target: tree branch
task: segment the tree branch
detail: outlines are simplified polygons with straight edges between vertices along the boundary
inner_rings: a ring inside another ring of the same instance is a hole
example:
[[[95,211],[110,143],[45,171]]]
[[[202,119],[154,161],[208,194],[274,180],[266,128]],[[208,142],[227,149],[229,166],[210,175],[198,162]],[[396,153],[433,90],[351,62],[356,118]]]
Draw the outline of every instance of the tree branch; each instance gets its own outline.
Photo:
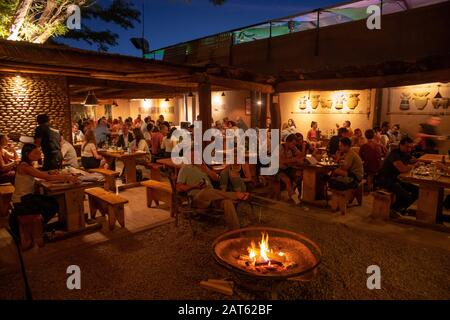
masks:
[[[32,4],[33,0],[20,0],[12,22],[10,30],[10,34],[7,39],[10,40],[17,40],[20,30],[25,20],[25,18]]]

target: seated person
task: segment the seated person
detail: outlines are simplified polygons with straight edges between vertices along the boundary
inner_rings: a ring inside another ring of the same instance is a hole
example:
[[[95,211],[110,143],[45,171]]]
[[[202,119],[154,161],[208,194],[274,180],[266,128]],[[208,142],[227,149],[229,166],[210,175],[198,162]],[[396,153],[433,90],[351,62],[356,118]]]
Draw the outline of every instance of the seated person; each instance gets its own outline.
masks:
[[[41,153],[38,146],[34,144],[25,144],[22,149],[22,158],[20,164],[18,165],[15,180],[15,190],[12,197],[13,209],[9,222],[12,230],[17,236],[19,232],[18,229],[17,216],[23,215],[42,214],[44,224],[48,223],[58,211],[58,203],[56,199],[50,196],[40,195],[35,194],[35,178],[42,179],[48,181],[63,181],[76,183],[79,179],[72,175],[44,172],[33,167],[32,163],[41,159]]]
[[[354,130],[354,135],[353,135],[351,140],[352,142],[352,147],[360,147],[366,142],[363,136],[362,137],[362,133],[361,129],[358,128]]]
[[[166,136],[164,136],[164,137],[161,144],[162,149],[164,149],[164,156],[168,158],[172,156],[171,155],[173,149],[176,145],[178,141],[177,140],[176,138],[172,136],[173,132],[178,129],[176,127],[172,127]]]
[[[146,131],[144,133],[144,138],[146,141],[149,147],[150,148],[151,148],[152,132],[154,127],[153,123],[149,122],[146,126]]]
[[[133,130],[133,134],[135,138],[131,144],[131,149],[134,153],[136,151],[140,151],[148,153],[145,157],[141,157],[136,159],[137,163],[139,164],[148,165],[146,164],[151,164],[151,156],[150,151],[148,145],[140,128],[134,128]]]
[[[62,134],[60,138],[61,140],[61,152],[63,160],[62,163],[63,166],[70,166],[75,168],[79,168],[79,166],[76,151],[74,147],[67,141],[64,138]]]
[[[314,152],[314,148],[311,144],[304,140],[303,136],[301,133],[297,133],[295,134],[296,138],[296,146],[302,155],[303,159],[308,154],[310,154]]]
[[[74,125],[73,123],[72,132],[73,142],[75,143],[82,142],[84,139],[84,135],[82,131],[82,130],[79,129],[79,126],[76,122]]]
[[[101,168],[105,167],[107,169],[106,162],[101,155],[99,155],[97,151],[95,135],[91,129],[85,133],[85,141],[81,148],[81,163],[85,170]]]
[[[319,138],[318,135],[318,131],[317,129],[318,125],[316,121],[312,121],[311,124],[311,129],[308,131],[307,136],[307,140],[312,143],[317,143]]]
[[[278,176],[280,180],[284,185],[290,199],[297,204],[300,204],[301,192],[296,197],[292,182],[294,181],[301,185],[301,181],[302,173],[301,169],[294,168],[294,166],[298,166],[303,164],[304,160],[302,153],[296,148],[297,138],[295,134],[291,134],[286,137],[286,142],[280,145],[279,171]]]
[[[123,125],[122,130],[122,134],[120,135],[119,136],[117,140],[116,146],[125,150],[126,150],[131,143],[134,139],[133,135],[130,131],[130,125],[127,123]]]
[[[398,149],[392,150],[387,156],[383,163],[378,176],[378,184],[382,187],[395,194],[396,198],[395,202],[392,204],[391,209],[397,212],[405,213],[408,208],[418,197],[418,187],[412,184],[401,181],[397,177],[402,173],[408,173],[414,168],[413,164],[416,160],[410,155],[413,148],[413,139],[406,137],[401,139]]]
[[[338,160],[340,164],[340,167],[334,170],[331,178],[329,182],[330,189],[340,190],[344,190],[353,189],[357,187],[362,180],[364,174],[362,161],[358,154],[351,149],[351,141],[349,137],[345,137],[340,140],[339,147],[339,155]]]
[[[14,183],[15,170],[17,163],[18,159],[19,159],[15,150],[9,143],[7,135],[3,134],[0,134],[0,183]]]
[[[342,138],[347,136],[348,132],[346,128],[343,127],[338,129],[338,135],[336,136],[331,137],[327,148],[327,152],[329,155],[334,157],[339,150],[339,143]]]
[[[353,130],[351,128],[351,122],[349,120],[345,120],[347,121],[344,121],[342,127],[341,127],[337,124],[336,123],[336,127],[339,131],[340,128],[344,128],[348,130],[347,131],[348,137],[352,137],[353,135]]]
[[[238,163],[229,165],[221,172],[220,177],[220,187],[222,191],[246,192],[247,190],[246,183],[252,180],[250,169],[248,164],[236,164]]]
[[[375,134],[374,130],[370,129],[365,131],[365,135],[367,142],[360,147],[359,154],[361,158],[364,163],[364,172],[367,174],[376,175],[380,169],[382,164],[382,158],[386,157],[387,150],[380,144],[375,142],[374,139]]]
[[[195,152],[191,152],[191,158],[192,164],[183,165],[178,174],[176,188],[178,192],[186,192],[193,200],[193,206],[204,209],[208,208],[214,202],[219,201],[223,206],[225,216],[229,229],[239,229],[240,225],[233,201],[238,200],[247,200],[249,196],[249,193],[235,192],[226,192],[212,188],[211,179],[218,181],[219,177],[214,171],[208,168],[206,164],[193,164]]]

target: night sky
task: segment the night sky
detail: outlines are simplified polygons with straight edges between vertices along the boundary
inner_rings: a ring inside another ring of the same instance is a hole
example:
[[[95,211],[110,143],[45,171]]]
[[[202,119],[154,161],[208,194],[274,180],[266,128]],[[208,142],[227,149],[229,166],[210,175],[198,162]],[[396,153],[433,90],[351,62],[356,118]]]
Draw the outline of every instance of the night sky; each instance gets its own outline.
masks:
[[[228,0],[221,6],[215,6],[207,0],[131,0],[140,11],[145,1],[145,37],[150,43],[150,50],[156,49],[201,37],[265,21],[271,19],[278,18],[335,4],[343,1],[335,0]],[[101,23],[97,22],[87,24],[94,30],[109,29],[119,35],[118,45],[110,49],[108,52],[139,56],[140,52],[128,40],[133,37],[141,37],[142,24],[138,22],[133,30],[124,30],[113,24]],[[87,43],[57,39],[71,46],[86,49],[97,50],[97,45],[89,46]],[[105,3],[109,0],[98,0]]]

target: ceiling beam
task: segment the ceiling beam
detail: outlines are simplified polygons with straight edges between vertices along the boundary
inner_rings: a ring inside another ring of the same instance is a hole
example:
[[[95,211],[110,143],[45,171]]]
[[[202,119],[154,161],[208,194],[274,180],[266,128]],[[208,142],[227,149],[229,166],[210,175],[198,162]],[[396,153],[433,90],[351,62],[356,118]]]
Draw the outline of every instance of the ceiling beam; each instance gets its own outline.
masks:
[[[444,69],[431,71],[393,75],[368,77],[329,79],[305,80],[299,80],[280,82],[276,87],[276,92],[291,92],[309,90],[337,90],[356,89],[379,88],[384,88],[397,86],[412,85],[433,82],[446,82],[450,81],[450,68]]]
[[[273,93],[274,89],[272,85],[242,80],[226,78],[219,77],[211,75],[203,74],[196,74],[195,79],[198,83],[207,82],[213,85],[219,86],[231,89],[242,90],[255,91],[265,93]]]

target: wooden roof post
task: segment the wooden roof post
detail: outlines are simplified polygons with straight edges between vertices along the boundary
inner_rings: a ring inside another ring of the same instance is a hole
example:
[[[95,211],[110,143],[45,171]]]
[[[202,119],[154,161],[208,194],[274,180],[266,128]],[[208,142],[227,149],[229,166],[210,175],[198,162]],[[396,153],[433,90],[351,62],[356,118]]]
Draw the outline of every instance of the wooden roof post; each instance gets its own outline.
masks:
[[[212,116],[211,97],[211,86],[209,82],[206,81],[199,83],[198,88],[199,106],[200,118],[202,122],[202,136],[205,131],[211,127]]]

